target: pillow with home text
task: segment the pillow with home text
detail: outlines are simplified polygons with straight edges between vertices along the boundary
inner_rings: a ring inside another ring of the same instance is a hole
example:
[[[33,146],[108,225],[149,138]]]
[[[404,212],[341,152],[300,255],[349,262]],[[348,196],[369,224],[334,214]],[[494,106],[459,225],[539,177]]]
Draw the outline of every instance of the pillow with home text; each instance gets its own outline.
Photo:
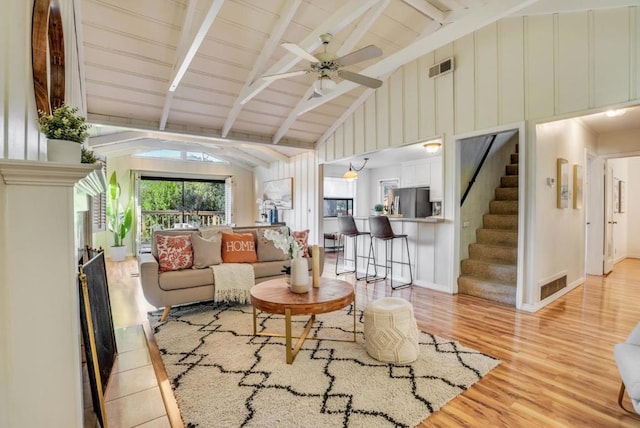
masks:
[[[258,261],[256,253],[255,240],[255,235],[251,233],[242,234],[236,233],[228,233],[222,232],[222,259],[224,263],[257,263]]]

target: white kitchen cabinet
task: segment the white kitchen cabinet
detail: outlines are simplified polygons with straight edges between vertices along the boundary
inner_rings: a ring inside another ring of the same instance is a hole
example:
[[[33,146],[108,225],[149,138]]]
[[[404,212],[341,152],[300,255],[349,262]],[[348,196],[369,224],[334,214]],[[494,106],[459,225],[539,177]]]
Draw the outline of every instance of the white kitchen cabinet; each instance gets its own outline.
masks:
[[[407,187],[430,186],[431,178],[430,170],[431,166],[427,159],[420,159],[418,160],[410,161],[402,163],[401,182],[401,187]]]
[[[443,197],[443,177],[442,156],[433,156],[426,158],[404,162],[402,164],[401,180],[400,187],[430,187],[430,201],[442,201]]]
[[[436,157],[429,158],[430,162],[430,201],[443,201],[443,171],[442,156],[434,156]]]

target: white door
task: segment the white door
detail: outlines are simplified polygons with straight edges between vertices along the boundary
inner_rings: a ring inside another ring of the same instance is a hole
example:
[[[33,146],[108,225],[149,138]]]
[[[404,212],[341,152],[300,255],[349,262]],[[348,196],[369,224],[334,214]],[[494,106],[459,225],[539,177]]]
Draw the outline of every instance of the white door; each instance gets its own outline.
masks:
[[[605,186],[604,161],[600,158],[588,154],[585,178],[585,194],[586,238],[586,259],[585,263],[586,269],[586,273],[592,275],[603,275],[604,249],[604,194]]]
[[[613,176],[613,170],[611,166],[609,166],[608,161],[605,161],[605,203],[605,217],[604,228],[605,232],[604,247],[604,261],[603,274],[608,274],[613,270],[614,260],[614,253],[613,230],[614,223],[613,212],[613,187],[614,183]]]

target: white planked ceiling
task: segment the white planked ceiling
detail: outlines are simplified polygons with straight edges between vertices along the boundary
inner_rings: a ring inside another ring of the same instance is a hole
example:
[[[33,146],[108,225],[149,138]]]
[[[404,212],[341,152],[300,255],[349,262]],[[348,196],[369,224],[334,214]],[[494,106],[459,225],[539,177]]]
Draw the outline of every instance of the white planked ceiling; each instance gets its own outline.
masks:
[[[155,143],[159,147],[184,147],[189,150],[206,145],[210,153],[252,167],[288,157],[309,149],[355,104],[367,88],[340,81],[334,96],[308,99],[316,75],[312,73],[271,82],[260,79],[261,75],[303,69],[310,65],[279,45],[286,41],[295,43],[312,53],[322,51],[317,35],[328,32],[335,35],[327,50],[343,55],[371,44],[382,48],[383,56],[346,67],[348,71],[360,72],[375,78],[382,78],[404,64],[497,19],[536,5],[534,0],[136,0],[82,0],[81,55],[89,121],[100,126],[89,144],[99,152],[116,155],[137,153]],[[561,4],[541,0],[535,14]],[[177,83],[175,91],[169,90],[172,82]]]

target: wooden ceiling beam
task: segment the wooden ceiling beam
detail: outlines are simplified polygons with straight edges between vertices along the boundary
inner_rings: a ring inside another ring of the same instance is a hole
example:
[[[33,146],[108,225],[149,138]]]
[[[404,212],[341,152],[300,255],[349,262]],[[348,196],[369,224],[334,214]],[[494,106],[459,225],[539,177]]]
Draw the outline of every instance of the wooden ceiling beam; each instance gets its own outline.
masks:
[[[270,32],[270,36],[261,51],[250,73],[232,107],[228,114],[222,129],[222,136],[226,137],[238,116],[242,108],[243,94],[245,94],[251,84],[262,70],[263,70],[269,59],[279,45],[279,43],[285,31],[288,27],[302,1],[303,0],[289,0],[280,13],[280,17]]]
[[[214,0],[208,10],[203,21],[197,30],[193,33],[192,28],[194,24],[197,0],[189,0],[185,14],[184,22],[181,37],[176,53],[176,59],[172,70],[172,74],[169,80],[170,84],[166,94],[159,129],[164,131],[173,98],[174,93],[196,54],[205,37],[224,3],[224,0]]]
[[[445,21],[445,16],[444,12],[439,9],[429,2],[425,0],[402,0],[407,4],[419,12],[433,20],[441,24]]]

